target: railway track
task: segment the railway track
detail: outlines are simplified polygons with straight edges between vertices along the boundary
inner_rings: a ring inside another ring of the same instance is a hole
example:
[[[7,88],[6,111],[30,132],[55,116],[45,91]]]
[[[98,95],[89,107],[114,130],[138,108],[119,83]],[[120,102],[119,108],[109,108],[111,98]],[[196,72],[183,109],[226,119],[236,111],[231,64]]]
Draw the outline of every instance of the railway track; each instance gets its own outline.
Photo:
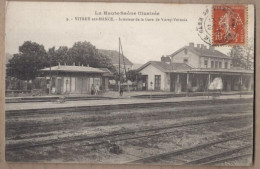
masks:
[[[61,120],[54,123],[50,123],[49,121],[43,122],[35,122],[32,124],[28,122],[18,122],[20,121],[9,122],[9,121],[11,117],[9,117],[6,121],[6,130],[16,130],[20,131],[21,129],[24,131],[30,131],[29,129],[42,127],[49,126],[47,127],[53,126],[67,125],[68,121],[66,120]],[[96,126],[103,123],[104,121],[108,121],[112,122],[117,120],[118,118],[125,119],[128,121],[132,119],[135,119],[137,117],[133,114],[129,114],[127,117],[124,115],[120,115],[122,116],[117,115],[116,118],[114,116],[110,116],[105,114],[105,115],[85,117],[83,117],[77,120],[69,122],[70,124],[75,123],[73,124],[78,124],[79,120],[84,122],[85,123],[91,123],[88,125],[95,126]],[[153,116],[159,116],[160,114],[160,118],[162,118],[167,115],[167,119],[170,111],[170,116],[175,115],[175,119],[176,117],[176,112],[177,114],[180,110],[185,112],[186,113],[194,110],[190,107],[179,107],[169,111],[163,112],[157,113],[147,113],[139,114],[139,115],[143,120],[151,118],[151,114]],[[206,111],[211,108],[219,109],[211,105],[206,105],[208,106],[196,106],[196,109],[198,109],[201,111],[196,115],[199,116],[205,116],[213,113],[209,112]],[[228,105],[228,107],[233,106],[241,106],[246,107],[247,103],[243,103],[245,104],[234,104]],[[230,112],[229,114],[234,114],[238,113],[235,110],[234,112]],[[218,114],[225,114],[225,112],[221,112]],[[221,106],[223,107],[218,108],[221,109],[226,106]],[[184,114],[181,116],[185,116]]]
[[[135,130],[131,130],[124,132],[119,132],[104,134],[105,135],[94,136],[90,137],[90,136],[83,135],[72,137],[68,137],[52,140],[46,140],[40,143],[39,142],[35,143],[31,142],[26,143],[14,144],[13,145],[9,144],[6,145],[6,150],[13,150],[31,148],[35,147],[48,146],[65,143],[83,141],[89,141],[97,139],[102,139],[106,140],[115,138],[115,137],[131,135],[132,134],[137,134],[144,133],[144,135],[141,135],[137,137],[135,135],[132,139],[148,137],[151,137],[151,135],[149,132],[157,132],[161,130],[166,130],[176,128],[191,126],[201,125],[219,122],[227,122],[242,119],[244,119],[248,117],[251,118],[251,115],[239,115],[241,116],[233,117],[222,117],[218,118],[201,120],[197,120],[190,122],[184,122],[166,126],[157,128],[147,129]],[[165,133],[158,133],[152,134],[153,135],[164,134],[168,133],[167,132]],[[120,138],[123,139],[131,139],[131,138],[132,137],[128,137],[124,138]],[[104,142],[102,142],[98,144],[102,144]],[[97,143],[93,143],[91,144],[95,144]]]
[[[228,162],[235,160],[238,160],[242,158],[249,157],[253,157],[253,154],[252,153],[248,153],[246,154],[238,155],[234,157],[228,157],[224,159],[217,160],[213,160],[208,162],[203,163],[203,165],[215,165],[223,163]]]
[[[209,142],[202,144],[197,145],[195,146],[169,152],[156,155],[143,158],[134,161],[128,162],[131,163],[157,163],[168,158],[172,158],[178,156],[180,156],[184,154],[186,155],[191,152],[198,151],[212,146],[218,144],[227,142],[238,139],[252,137],[252,134],[250,133],[244,133],[242,134],[237,135],[230,137],[221,139],[214,141]],[[217,154],[212,155],[186,163],[187,164],[210,164],[210,162],[217,162],[215,161],[211,160],[218,157],[222,157],[220,156],[225,155],[227,156],[247,148],[251,148],[251,144],[249,144],[235,149],[230,150]]]
[[[240,153],[238,152],[249,149],[252,147],[252,144],[247,144],[238,148],[236,148],[219,153],[215,154],[205,157],[198,159],[185,163],[185,165],[198,165],[196,164],[204,165],[218,162],[223,161],[221,162],[227,161],[231,159],[230,156],[236,153]],[[235,157],[232,157],[232,159],[237,158],[242,155],[239,155]],[[216,159],[220,159],[221,160],[216,160]]]

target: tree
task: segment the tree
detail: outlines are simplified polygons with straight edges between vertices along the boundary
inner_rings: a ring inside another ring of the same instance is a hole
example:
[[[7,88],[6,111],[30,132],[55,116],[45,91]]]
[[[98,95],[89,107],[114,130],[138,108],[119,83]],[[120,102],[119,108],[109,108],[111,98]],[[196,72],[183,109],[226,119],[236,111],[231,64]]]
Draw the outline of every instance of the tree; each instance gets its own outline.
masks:
[[[69,51],[68,47],[64,46],[62,46],[57,49],[54,48],[56,47],[49,48],[49,49],[47,53],[48,54],[48,58],[49,66],[56,66],[60,63],[61,64],[65,64],[70,63],[70,61],[68,55],[68,49]]]
[[[113,79],[117,81],[121,80],[119,81],[122,83],[126,82],[126,78],[124,74],[120,74],[120,80],[119,77],[119,72],[115,71],[114,73],[113,71]]]
[[[100,67],[107,68],[112,72],[115,73],[116,71],[116,69],[114,65],[112,64],[111,59],[104,55],[100,53],[99,52],[100,59],[99,57],[100,63],[99,62],[100,66]]]
[[[132,81],[133,82],[137,81],[142,79],[142,76],[140,72],[139,74],[137,70],[129,70],[126,74],[128,80]]]
[[[57,62],[55,58],[56,54],[55,51],[55,47],[52,47],[51,49],[50,47],[47,53],[48,59],[48,63],[50,67],[54,65],[53,64],[54,61]]]
[[[115,69],[110,60],[110,59],[98,52],[98,50],[89,42],[83,41],[85,42],[78,42],[74,43],[73,47],[68,50],[67,55],[68,55],[66,60],[68,65],[69,63],[70,65],[74,64],[78,65],[82,64],[86,66],[87,65],[98,68],[107,68],[113,72],[114,72]]]
[[[9,62],[7,65],[7,75],[13,77],[15,77],[21,80],[26,80],[27,82],[35,78],[38,72],[38,70],[43,68],[48,65],[47,64],[47,54],[45,50],[43,45],[40,45],[34,42],[29,41],[25,41],[22,46],[19,47],[19,53],[15,54],[13,58],[9,60]]]
[[[37,76],[38,70],[47,67],[52,66],[56,66],[60,63],[70,65],[83,65],[87,66],[88,65],[92,67],[101,68],[107,68],[114,73],[115,72],[115,68],[112,64],[110,59],[106,56],[99,53],[97,49],[89,42],[83,41],[85,42],[76,42],[71,48],[65,47],[67,46],[62,46],[57,49],[54,47],[51,48],[46,52],[43,45],[40,45],[34,42],[26,41],[23,45],[19,47],[19,53],[15,54],[13,58],[9,60],[9,62],[7,65],[7,75],[9,76],[16,77],[22,80],[28,80],[26,81],[32,80]]]
[[[233,46],[229,54],[232,58],[232,63],[233,67],[238,67],[246,69],[253,69],[254,67],[254,47],[253,42],[255,42],[251,39],[252,40],[249,40],[247,45],[243,46]]]
[[[7,52],[5,56],[6,56],[5,64],[8,64],[9,60],[14,57],[13,56],[13,55],[8,53]]]
[[[53,60],[52,58],[53,62],[53,65],[58,65],[60,62],[60,64],[64,64],[68,62],[69,62],[68,51],[69,50],[68,47],[64,46],[59,47],[55,52]]]
[[[98,50],[90,43],[85,41],[83,42],[76,42],[71,48],[65,47],[67,46],[62,46],[57,49],[55,49],[55,47],[50,48],[48,52],[49,61],[52,66],[55,66],[59,64],[74,65],[81,66],[82,64],[86,66],[88,65],[89,66],[99,68],[108,68],[110,71],[115,72],[115,69],[111,62],[111,60],[106,56],[98,52]]]

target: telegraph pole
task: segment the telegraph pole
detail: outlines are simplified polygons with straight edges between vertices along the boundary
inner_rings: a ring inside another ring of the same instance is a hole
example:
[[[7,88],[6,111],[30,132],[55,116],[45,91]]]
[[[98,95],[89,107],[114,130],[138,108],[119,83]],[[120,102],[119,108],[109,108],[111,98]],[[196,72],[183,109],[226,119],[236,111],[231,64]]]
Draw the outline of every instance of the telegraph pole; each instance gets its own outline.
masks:
[[[49,90],[49,94],[51,94],[52,90],[51,92],[52,88],[52,76],[51,63],[51,58],[52,58],[50,53],[50,59],[49,57],[50,61],[49,64],[50,62],[50,73],[49,71],[50,77]]]
[[[127,76],[126,68],[125,63],[123,50],[122,45],[120,40],[120,47],[122,54],[123,61],[124,69],[124,74],[126,79],[127,87],[128,93],[129,91],[129,86]]]
[[[119,93],[120,95],[121,82],[120,69],[120,45],[121,41],[120,40],[120,36],[119,39]]]

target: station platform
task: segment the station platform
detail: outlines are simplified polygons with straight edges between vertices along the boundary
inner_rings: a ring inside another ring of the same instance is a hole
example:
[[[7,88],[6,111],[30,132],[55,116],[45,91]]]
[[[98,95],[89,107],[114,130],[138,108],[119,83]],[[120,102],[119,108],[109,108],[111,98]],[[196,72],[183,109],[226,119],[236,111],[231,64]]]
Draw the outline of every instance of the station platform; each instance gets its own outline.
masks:
[[[5,104],[5,109],[6,111],[23,110],[32,110],[45,109],[66,108],[80,107],[95,106],[99,106],[120,105],[124,106],[126,104],[140,104],[155,103],[176,102],[186,102],[211,100],[218,100],[223,99],[221,100],[240,99],[253,99],[253,94],[251,95],[221,95],[217,97],[207,96],[180,97],[160,98],[142,98],[128,97],[128,100],[126,97],[122,98],[114,99],[109,99],[103,100],[105,99],[93,100],[87,100],[67,101],[63,102],[65,103],[60,103],[56,101],[44,102],[37,102],[17,103],[9,103]]]
[[[57,95],[34,96],[14,97],[6,97],[5,99],[5,103],[17,103],[38,102],[54,102],[58,99],[62,97],[67,101],[71,101],[90,100],[101,100],[119,99],[140,98],[157,98],[159,99],[177,97],[186,97],[187,93],[186,92],[178,93],[171,92],[153,91],[138,91],[124,92],[122,96],[120,96],[118,92],[114,91],[110,91],[98,95],[80,94]],[[253,93],[254,92],[246,91],[241,92],[237,91],[232,91],[234,92],[221,92],[221,95],[252,95]],[[208,92],[210,93],[202,92],[191,92],[193,93],[188,93],[189,97],[204,96],[211,96],[215,94],[214,92]]]

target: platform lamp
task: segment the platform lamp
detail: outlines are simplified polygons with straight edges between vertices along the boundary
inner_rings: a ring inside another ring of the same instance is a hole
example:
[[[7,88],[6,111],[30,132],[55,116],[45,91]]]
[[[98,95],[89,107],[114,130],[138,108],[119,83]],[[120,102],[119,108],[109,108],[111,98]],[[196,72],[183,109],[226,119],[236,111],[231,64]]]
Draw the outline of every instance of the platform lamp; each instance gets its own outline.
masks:
[[[55,49],[55,47],[51,48],[50,48],[48,52],[49,66],[50,66],[49,73],[50,79],[49,94],[53,93],[52,92],[52,67],[51,69],[52,65],[52,60],[54,55]]]
[[[152,90],[153,82],[151,81],[150,83],[151,87],[151,91],[150,98],[152,98],[152,92],[153,88]]]

